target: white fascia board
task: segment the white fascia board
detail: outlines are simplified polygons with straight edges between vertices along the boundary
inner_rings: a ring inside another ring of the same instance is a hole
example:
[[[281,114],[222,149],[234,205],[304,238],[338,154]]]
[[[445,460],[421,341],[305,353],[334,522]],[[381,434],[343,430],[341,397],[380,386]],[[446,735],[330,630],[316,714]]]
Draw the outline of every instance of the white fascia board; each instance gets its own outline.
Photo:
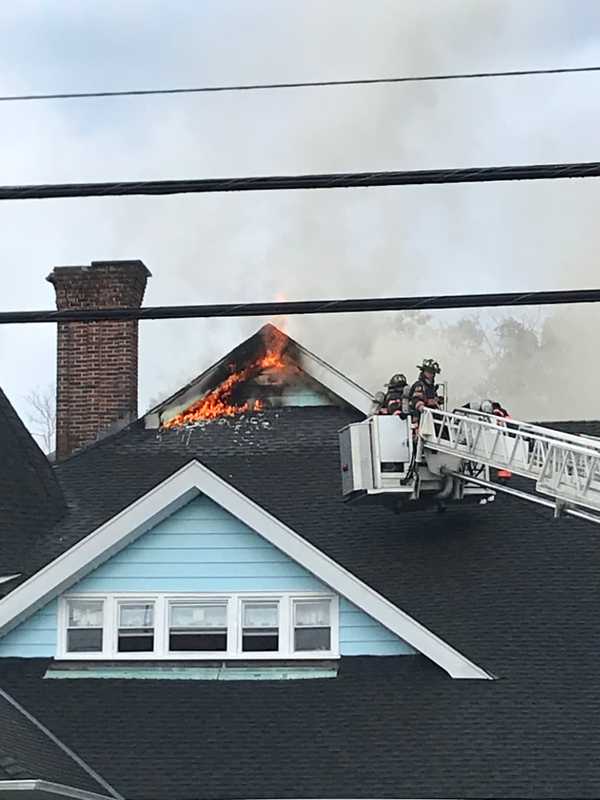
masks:
[[[60,797],[73,798],[73,800],[113,800],[107,796],[65,785],[47,781],[35,779],[36,780],[0,780],[0,797],[3,793],[11,797],[13,793],[22,792],[26,793],[31,792],[41,793],[43,796],[50,795]]]
[[[0,601],[0,634],[9,629],[88,573],[97,566],[199,493],[206,495],[333,589],[433,661],[454,678],[491,679],[489,674],[322,552],[195,459],[189,463],[56,559]]]

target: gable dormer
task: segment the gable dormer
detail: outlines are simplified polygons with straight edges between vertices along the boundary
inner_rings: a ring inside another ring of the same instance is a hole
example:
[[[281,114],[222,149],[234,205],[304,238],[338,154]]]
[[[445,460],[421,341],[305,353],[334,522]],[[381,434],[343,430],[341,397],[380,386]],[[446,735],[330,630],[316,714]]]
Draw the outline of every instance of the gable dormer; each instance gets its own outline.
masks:
[[[366,415],[373,409],[373,398],[367,391],[305,348],[274,325],[267,324],[245,341],[176,393],[147,413],[144,418],[146,428],[177,427],[199,423],[220,417],[231,417],[249,413],[286,407],[329,406],[353,408]]]

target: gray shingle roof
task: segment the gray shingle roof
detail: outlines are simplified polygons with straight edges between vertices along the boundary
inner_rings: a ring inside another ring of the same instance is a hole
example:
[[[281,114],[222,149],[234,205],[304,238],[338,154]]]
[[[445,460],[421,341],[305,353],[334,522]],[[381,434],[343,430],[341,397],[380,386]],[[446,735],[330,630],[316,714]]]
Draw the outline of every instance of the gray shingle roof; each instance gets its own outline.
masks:
[[[0,390],[0,576],[21,572],[27,560],[27,551],[36,546],[51,525],[63,515],[66,509],[60,486],[50,464],[14,410],[5,394]]]
[[[0,694],[0,780],[44,780],[105,795],[107,790],[6,698]]]
[[[552,668],[494,682],[452,680],[421,656],[342,658],[338,678],[325,680],[220,682],[149,680],[42,680],[47,661],[0,662],[0,680],[66,742],[77,747],[88,763],[130,800],[217,800],[221,798],[516,798],[598,798],[600,763],[598,759],[600,696],[592,673],[549,678]]]
[[[213,423],[189,432],[146,432],[139,423],[79,453],[55,468],[69,505],[69,513],[27,552],[20,570],[29,575],[195,457],[499,679],[493,682],[453,681],[421,657],[343,659],[338,680],[226,684],[178,681],[43,681],[44,662],[0,660],[0,682],[70,744],[76,742],[86,760],[131,798],[302,797],[590,797],[597,796],[600,779],[595,753],[600,743],[598,655],[600,644],[599,529],[578,520],[553,520],[550,512],[501,495],[489,506],[396,515],[387,510],[343,504],[340,493],[337,430],[358,416],[339,408],[298,408],[260,413],[248,419]],[[559,426],[599,436],[598,423],[575,423]]]

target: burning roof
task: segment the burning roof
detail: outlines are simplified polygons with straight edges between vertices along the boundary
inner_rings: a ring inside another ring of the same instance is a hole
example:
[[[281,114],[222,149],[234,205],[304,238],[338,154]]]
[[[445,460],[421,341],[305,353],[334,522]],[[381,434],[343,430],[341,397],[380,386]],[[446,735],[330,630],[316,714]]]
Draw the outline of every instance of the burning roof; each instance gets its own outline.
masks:
[[[200,421],[240,415],[248,411],[261,411],[265,408],[264,387],[282,387],[294,371],[294,365],[282,355],[288,343],[287,336],[274,327],[263,334],[264,346],[264,353],[240,367],[234,360],[229,366],[231,373],[222,382],[182,412],[171,418],[162,425],[166,428],[173,428]]]
[[[288,406],[314,406],[331,405],[356,408],[368,414],[372,401],[370,394],[304,348],[275,326],[268,324],[177,393],[149,412],[145,417],[146,427],[175,429],[219,419],[226,419]]]

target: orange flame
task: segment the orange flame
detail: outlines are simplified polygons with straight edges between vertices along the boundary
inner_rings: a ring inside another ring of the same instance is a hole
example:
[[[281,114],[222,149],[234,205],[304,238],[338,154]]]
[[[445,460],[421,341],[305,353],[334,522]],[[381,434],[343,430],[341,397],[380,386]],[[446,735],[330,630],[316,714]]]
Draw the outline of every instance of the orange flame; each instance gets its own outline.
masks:
[[[280,335],[272,337],[267,343],[267,351],[265,355],[239,370],[234,371],[218,386],[183,412],[163,424],[165,429],[173,428],[203,420],[212,420],[223,417],[233,417],[251,410],[251,403],[247,401],[237,405],[231,400],[235,388],[267,369],[285,369],[285,364],[281,355],[286,343],[286,337]],[[252,405],[253,411],[262,411],[265,403],[256,399]],[[235,370],[235,364],[230,367]]]

